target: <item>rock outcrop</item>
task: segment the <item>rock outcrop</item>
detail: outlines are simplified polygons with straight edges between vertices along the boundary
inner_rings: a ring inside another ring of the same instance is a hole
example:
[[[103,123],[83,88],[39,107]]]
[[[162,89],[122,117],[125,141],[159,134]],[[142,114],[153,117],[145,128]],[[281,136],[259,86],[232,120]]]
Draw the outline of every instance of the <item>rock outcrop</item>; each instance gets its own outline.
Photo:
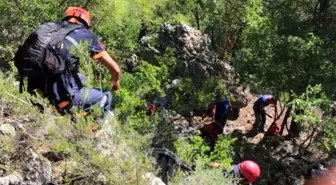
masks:
[[[26,152],[26,159],[22,164],[22,168],[25,179],[28,182],[25,184],[44,185],[48,183],[51,182],[51,164],[48,160],[41,156],[40,156],[31,149]]]
[[[23,161],[21,161],[21,173],[15,172],[3,177],[0,177],[0,184],[3,185],[43,185],[47,184],[51,182],[51,163],[46,159],[35,152],[31,149],[29,149],[25,154]]]
[[[202,34],[200,31],[181,23],[175,24],[164,23],[160,27],[160,29],[157,35],[153,35],[145,36],[141,39],[143,47],[139,53],[137,53],[142,59],[152,63],[156,63],[156,57],[164,55],[166,50],[170,48],[174,49],[176,58],[176,65],[174,71],[174,78],[189,77],[194,81],[196,86],[202,86],[206,80],[212,77],[217,77],[222,79],[225,86],[230,87],[231,91],[235,98],[233,104],[234,108],[240,108],[246,106],[250,100],[250,93],[248,87],[240,86],[238,85],[239,77],[235,71],[234,67],[227,62],[218,59],[216,55],[211,51],[210,47],[211,41],[207,34]],[[155,45],[150,44],[153,39],[156,39]],[[131,58],[126,61],[132,61]]]
[[[4,177],[0,177],[0,184],[3,185],[22,185],[23,183],[23,178],[16,172],[15,172],[10,175],[8,175]]]
[[[159,169],[158,175],[162,180],[163,182],[167,184],[169,182],[169,178],[173,176],[178,169],[179,169],[184,172],[189,172],[193,170],[191,166],[180,160],[178,156],[169,150],[164,148],[151,148],[148,153],[152,156],[153,164],[155,167],[155,169]]]
[[[174,48],[177,60],[175,72],[176,76],[183,77],[190,77],[196,81],[201,82],[208,78],[212,76],[220,77],[225,80],[225,82],[230,84],[235,83],[237,77],[238,77],[234,71],[234,68],[227,63],[217,59],[216,55],[213,54],[210,50],[210,38],[206,34],[202,34],[200,31],[181,23],[179,24],[170,24],[166,23],[161,25],[160,29],[158,34],[159,50],[163,52],[169,47]]]

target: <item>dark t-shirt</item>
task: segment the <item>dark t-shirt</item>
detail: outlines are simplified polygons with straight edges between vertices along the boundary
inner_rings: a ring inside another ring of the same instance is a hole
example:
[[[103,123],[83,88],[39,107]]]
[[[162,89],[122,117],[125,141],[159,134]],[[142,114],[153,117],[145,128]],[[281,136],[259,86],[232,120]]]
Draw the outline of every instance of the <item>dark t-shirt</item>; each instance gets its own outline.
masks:
[[[217,106],[216,107],[215,118],[218,119],[219,119],[224,116],[226,116],[227,113],[230,108],[230,105],[228,100],[226,99],[224,100],[218,100],[213,103]]]
[[[266,94],[261,96],[260,96],[255,103],[256,104],[260,106],[261,105],[266,106],[270,104],[270,101],[268,101],[275,98],[271,95]]]
[[[74,77],[70,70],[66,69],[63,74],[62,73],[58,79],[52,83],[51,89],[52,87],[53,97],[54,101],[58,102],[60,101],[64,101],[66,97],[70,94],[74,94],[76,92],[80,89],[77,84]],[[93,34],[87,29],[83,28],[74,31],[67,36],[72,39],[79,44],[86,41],[89,43],[88,50],[90,52],[90,56],[95,60],[101,57],[106,54],[104,47],[97,37]],[[68,59],[74,56],[70,51],[72,46],[74,45],[70,40],[66,39],[59,44],[61,58]],[[73,67],[78,69],[80,61],[76,61]]]

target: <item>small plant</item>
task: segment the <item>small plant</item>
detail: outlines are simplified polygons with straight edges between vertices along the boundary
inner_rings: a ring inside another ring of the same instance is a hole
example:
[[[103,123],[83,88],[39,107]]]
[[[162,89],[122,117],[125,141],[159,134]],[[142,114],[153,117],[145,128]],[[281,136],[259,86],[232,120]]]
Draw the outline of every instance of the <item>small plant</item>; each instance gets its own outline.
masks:
[[[292,124],[296,124],[300,132],[301,131],[306,131],[309,135],[299,146],[305,146],[305,148],[308,148],[312,142],[312,140],[316,138],[317,131],[319,127],[325,125],[326,132],[329,137],[332,132],[333,134],[333,129],[330,130],[329,122],[318,113],[324,110],[326,115],[330,112],[330,101],[326,98],[322,92],[322,85],[311,86],[309,85],[306,89],[305,93],[299,96],[292,92],[293,99],[286,105],[292,107],[295,114],[293,118]],[[327,143],[331,144],[328,141]]]
[[[233,149],[232,145],[236,140],[235,138],[231,139],[221,135],[218,139],[214,148],[211,152],[211,147],[206,144],[204,140],[200,137],[198,132],[198,134],[190,137],[189,140],[177,139],[174,143],[175,150],[179,157],[187,163],[196,165],[196,170],[192,174],[176,173],[173,182],[177,184],[218,184],[222,185],[227,184],[233,180],[233,176],[225,175],[224,171],[228,171],[232,170],[231,166],[233,154]],[[210,169],[210,162],[217,162],[221,164],[220,169]]]

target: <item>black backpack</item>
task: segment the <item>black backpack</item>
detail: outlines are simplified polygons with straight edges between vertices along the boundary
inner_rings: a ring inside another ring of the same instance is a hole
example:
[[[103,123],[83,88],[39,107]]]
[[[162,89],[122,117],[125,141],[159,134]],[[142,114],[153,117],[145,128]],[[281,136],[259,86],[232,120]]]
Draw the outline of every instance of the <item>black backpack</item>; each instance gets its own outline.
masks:
[[[32,32],[29,37],[25,40],[24,44],[20,46],[14,57],[14,63],[17,68],[20,75],[20,93],[22,93],[24,77],[28,77],[28,93],[34,89],[39,88],[44,92],[46,91],[46,83],[47,79],[62,73],[67,67],[71,65],[67,59],[63,59],[59,54],[58,45],[68,34],[75,30],[84,27],[80,24],[76,24],[66,21],[60,22],[48,22],[41,25]]]

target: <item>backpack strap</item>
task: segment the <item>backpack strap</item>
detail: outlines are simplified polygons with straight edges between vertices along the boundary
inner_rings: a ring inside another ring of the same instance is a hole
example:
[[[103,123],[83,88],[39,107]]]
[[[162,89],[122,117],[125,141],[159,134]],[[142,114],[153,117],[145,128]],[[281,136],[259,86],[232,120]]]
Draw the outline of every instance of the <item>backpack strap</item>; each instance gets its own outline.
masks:
[[[79,89],[83,88],[83,85],[78,75],[77,70],[74,70],[72,69],[70,70],[73,77]],[[68,36],[65,37],[65,39],[69,41],[78,49],[79,49],[79,43],[73,38],[68,35]]]
[[[65,39],[69,41],[78,49],[79,49],[79,43],[73,38],[68,35],[68,36],[65,37]]]
[[[19,91],[21,93],[23,93],[24,81],[24,77],[21,73],[20,78]]]

